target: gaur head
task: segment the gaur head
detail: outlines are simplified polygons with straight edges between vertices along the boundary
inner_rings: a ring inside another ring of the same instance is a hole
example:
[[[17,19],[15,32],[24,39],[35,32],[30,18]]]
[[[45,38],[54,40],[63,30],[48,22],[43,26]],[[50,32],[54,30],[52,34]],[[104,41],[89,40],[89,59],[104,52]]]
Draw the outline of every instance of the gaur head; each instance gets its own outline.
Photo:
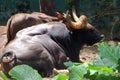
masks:
[[[70,15],[69,16],[68,11],[64,16],[66,20],[66,25],[72,32],[74,36],[78,38],[78,40],[81,40],[83,44],[84,43],[89,45],[93,45],[93,44],[98,42],[104,38],[104,35],[100,33],[102,32],[100,32],[93,26],[87,21],[87,17],[84,15],[79,16],[81,17],[77,17],[76,12],[74,6],[72,9],[72,13],[74,21],[72,21]]]

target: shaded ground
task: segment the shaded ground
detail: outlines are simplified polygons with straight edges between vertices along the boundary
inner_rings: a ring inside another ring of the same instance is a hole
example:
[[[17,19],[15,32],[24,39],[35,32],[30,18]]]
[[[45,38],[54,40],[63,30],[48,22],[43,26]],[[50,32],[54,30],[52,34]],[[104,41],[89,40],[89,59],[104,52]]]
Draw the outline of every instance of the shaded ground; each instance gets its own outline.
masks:
[[[98,55],[97,45],[92,45],[94,46],[87,46],[83,47],[83,48],[80,52],[80,60],[83,62],[92,63],[93,59],[97,57]]]

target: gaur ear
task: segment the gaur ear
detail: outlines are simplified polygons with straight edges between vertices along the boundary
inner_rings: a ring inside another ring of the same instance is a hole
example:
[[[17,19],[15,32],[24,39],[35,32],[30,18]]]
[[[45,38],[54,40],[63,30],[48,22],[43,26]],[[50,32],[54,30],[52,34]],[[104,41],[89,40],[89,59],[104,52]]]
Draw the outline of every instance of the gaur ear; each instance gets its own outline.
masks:
[[[56,17],[61,20],[65,18],[63,17],[62,13],[58,12],[56,12]]]
[[[16,58],[15,54],[12,52],[7,52],[2,56],[1,61],[1,62],[6,63],[8,63],[12,61]]]

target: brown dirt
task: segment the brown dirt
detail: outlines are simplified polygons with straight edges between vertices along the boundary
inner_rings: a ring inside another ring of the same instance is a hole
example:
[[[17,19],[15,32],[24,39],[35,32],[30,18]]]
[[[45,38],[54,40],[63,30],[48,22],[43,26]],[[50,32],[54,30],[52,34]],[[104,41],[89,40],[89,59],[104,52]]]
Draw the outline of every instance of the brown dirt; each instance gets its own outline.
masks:
[[[97,45],[92,45],[94,46],[86,46],[82,48],[84,49],[81,49],[80,54],[80,61],[88,63],[91,63],[92,64],[94,57],[95,59],[98,55]]]

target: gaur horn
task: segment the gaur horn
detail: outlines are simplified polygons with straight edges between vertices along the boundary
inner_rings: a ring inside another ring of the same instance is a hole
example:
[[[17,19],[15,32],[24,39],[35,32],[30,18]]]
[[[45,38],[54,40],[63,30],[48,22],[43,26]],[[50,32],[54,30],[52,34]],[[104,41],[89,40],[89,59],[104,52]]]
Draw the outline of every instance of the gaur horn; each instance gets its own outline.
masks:
[[[73,17],[75,21],[73,21],[71,20],[69,15],[68,12],[66,13],[64,17],[65,17],[67,22],[66,23],[67,27],[74,29],[82,29],[86,26],[87,22],[87,17],[84,15],[82,15],[78,18],[75,11],[75,8],[73,6],[72,11]]]
[[[79,19],[76,14],[75,7],[74,5],[72,8],[72,13],[73,17],[76,22],[80,20]]]

